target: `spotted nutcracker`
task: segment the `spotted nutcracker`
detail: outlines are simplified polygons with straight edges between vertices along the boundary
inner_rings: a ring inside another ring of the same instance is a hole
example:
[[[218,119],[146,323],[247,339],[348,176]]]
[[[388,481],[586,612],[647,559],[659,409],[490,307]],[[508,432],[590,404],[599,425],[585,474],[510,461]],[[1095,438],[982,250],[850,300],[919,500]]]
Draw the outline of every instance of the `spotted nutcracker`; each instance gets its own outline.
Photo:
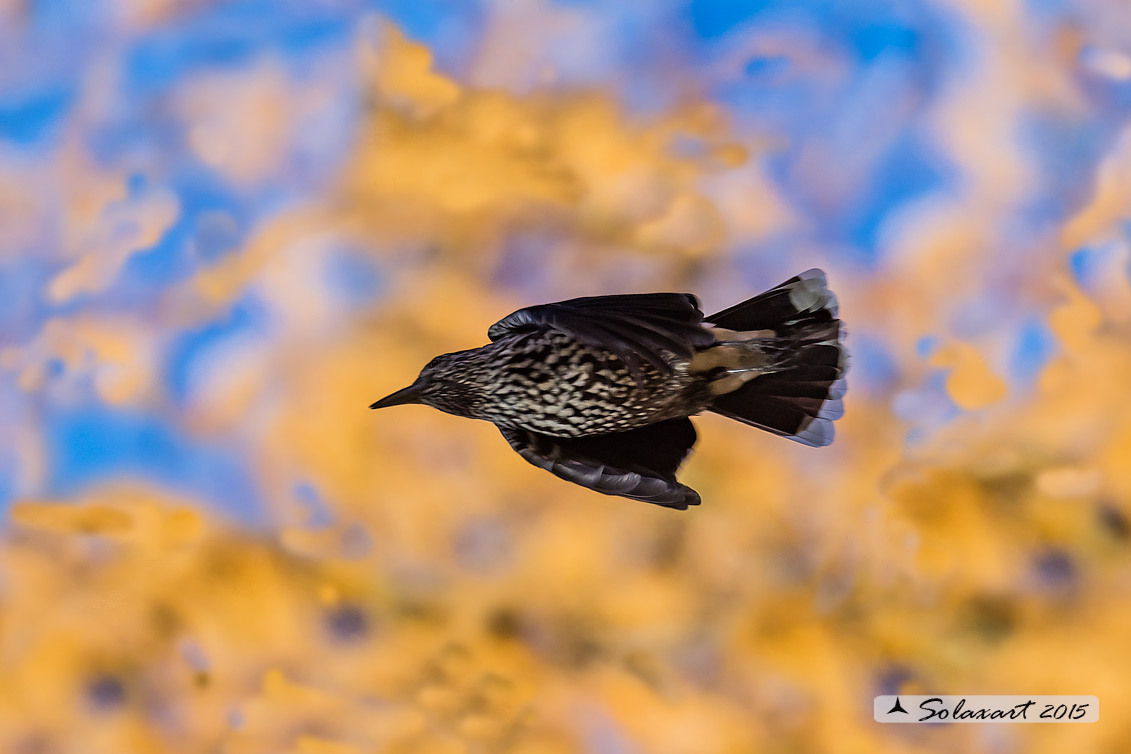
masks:
[[[704,317],[694,295],[678,293],[629,294],[579,298],[520,309],[488,328],[489,346],[436,356],[411,385],[370,405],[373,409],[418,402],[455,415],[493,422],[522,458],[567,480],[608,495],[616,495],[681,509],[700,503],[698,492],[676,481],[676,471],[697,439],[689,416],[708,410],[811,446],[827,446],[834,438],[832,422],[841,416],[846,362],[836,301],[821,270],[811,269],[770,290],[712,316]]]

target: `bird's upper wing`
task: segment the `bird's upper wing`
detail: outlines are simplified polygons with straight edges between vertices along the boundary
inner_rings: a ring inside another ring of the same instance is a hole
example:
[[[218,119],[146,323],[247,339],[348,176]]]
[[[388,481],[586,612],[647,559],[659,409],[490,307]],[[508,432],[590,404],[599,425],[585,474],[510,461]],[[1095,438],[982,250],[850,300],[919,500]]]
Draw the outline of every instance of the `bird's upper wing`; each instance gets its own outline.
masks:
[[[578,438],[555,437],[520,429],[500,428],[505,438],[525,460],[566,480],[608,495],[620,496],[681,510],[700,503],[700,497],[696,491],[678,482],[674,475],[696,440],[696,432],[689,418],[679,418],[660,422],[640,428],[618,433]]]
[[[634,376],[638,377],[642,361],[650,364],[662,373],[671,373],[672,367],[669,354],[683,358],[690,358],[697,347],[705,347],[714,342],[714,337],[701,326],[703,314],[694,295],[680,293],[653,293],[586,297],[520,309],[491,326],[487,333],[492,342],[504,336],[525,332],[555,330],[565,333],[588,345],[605,349],[624,361]]]

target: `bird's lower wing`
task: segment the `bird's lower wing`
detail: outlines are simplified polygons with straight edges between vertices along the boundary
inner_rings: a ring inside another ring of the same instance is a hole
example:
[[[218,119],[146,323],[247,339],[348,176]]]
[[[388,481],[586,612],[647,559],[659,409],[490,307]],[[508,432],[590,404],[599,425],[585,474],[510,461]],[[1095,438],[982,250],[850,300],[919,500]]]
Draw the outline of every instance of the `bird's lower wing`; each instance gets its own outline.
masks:
[[[561,438],[520,429],[500,428],[504,437],[525,460],[566,480],[604,494],[624,497],[682,510],[700,503],[698,492],[676,481],[675,473],[696,440],[696,433],[690,419],[680,418],[661,422],[625,432],[580,438]]]

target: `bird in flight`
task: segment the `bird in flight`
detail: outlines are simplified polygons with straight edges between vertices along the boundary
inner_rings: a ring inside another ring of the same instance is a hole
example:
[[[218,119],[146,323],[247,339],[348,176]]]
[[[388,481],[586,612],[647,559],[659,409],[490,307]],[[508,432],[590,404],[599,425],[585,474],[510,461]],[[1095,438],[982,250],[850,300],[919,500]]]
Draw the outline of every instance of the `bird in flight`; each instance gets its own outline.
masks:
[[[676,472],[698,437],[689,417],[707,410],[810,446],[827,446],[834,438],[832,422],[842,415],[846,358],[836,300],[821,269],[810,269],[762,294],[705,318],[693,294],[655,293],[585,297],[520,309],[488,328],[489,345],[438,356],[425,366],[413,384],[370,405],[374,409],[406,404],[425,404],[450,414],[494,422],[512,448],[530,463],[594,491],[680,509],[701,503],[699,493],[676,480]]]

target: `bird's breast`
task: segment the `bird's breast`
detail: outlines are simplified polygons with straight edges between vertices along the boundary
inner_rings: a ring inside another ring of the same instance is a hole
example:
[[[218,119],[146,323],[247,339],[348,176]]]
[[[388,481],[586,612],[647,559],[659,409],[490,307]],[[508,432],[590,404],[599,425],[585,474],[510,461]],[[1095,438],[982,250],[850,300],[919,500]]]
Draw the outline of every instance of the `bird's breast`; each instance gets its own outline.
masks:
[[[610,352],[581,343],[563,334],[553,333],[543,337],[528,337],[505,346],[482,408],[483,418],[505,427],[519,428],[557,436],[573,437],[624,431],[676,416],[685,416],[700,410],[693,398],[697,381],[684,364],[677,363],[669,375],[645,363],[633,374],[624,362]]]

